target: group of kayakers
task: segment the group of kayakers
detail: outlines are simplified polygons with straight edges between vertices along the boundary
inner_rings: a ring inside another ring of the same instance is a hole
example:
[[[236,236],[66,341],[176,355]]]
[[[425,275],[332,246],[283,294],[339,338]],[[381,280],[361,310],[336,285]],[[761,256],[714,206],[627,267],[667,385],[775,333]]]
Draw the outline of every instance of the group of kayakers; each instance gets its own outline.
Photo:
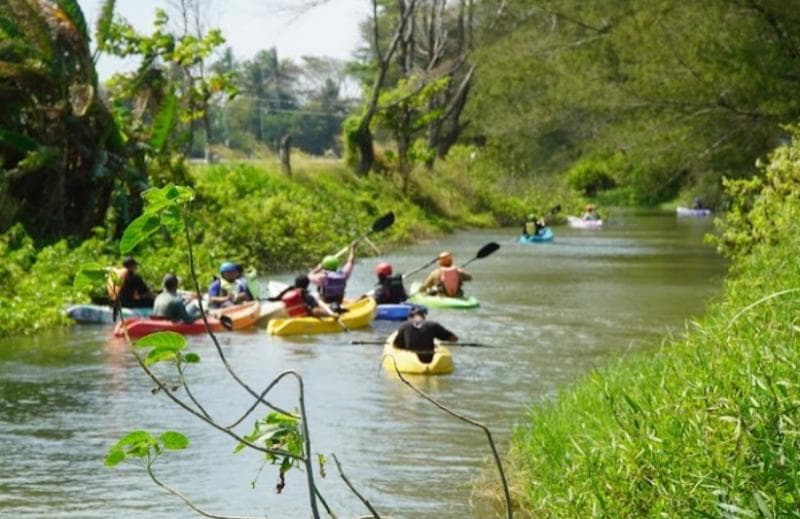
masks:
[[[539,236],[543,235],[548,225],[546,215],[535,213],[530,213],[523,224],[522,233],[523,237],[527,238],[531,236]],[[585,207],[580,219],[589,222],[598,221],[602,219],[597,210],[594,204],[588,203]],[[556,209],[560,209],[559,205]]]
[[[353,241],[347,249],[347,256],[343,263],[336,255],[327,256],[307,273],[298,275],[292,284],[270,300],[282,302],[289,317],[312,316],[316,317],[339,316],[348,310],[343,304],[347,285],[354,268],[357,241]],[[162,280],[163,290],[155,296],[138,272],[138,261],[128,256],[109,278],[108,291],[110,299],[124,307],[152,308],[151,318],[191,323],[200,317],[200,308],[195,293],[180,291],[180,281],[174,273],[167,273]],[[206,294],[205,303],[210,309],[224,308],[254,300],[241,264],[226,261],[219,266],[219,276],[214,278]],[[430,352],[434,349],[434,339],[452,341],[457,340],[455,335],[438,323],[426,320],[427,309],[418,305],[411,308],[407,322],[401,326],[395,337],[395,347]],[[463,297],[463,283],[472,280],[471,274],[455,265],[453,255],[444,250],[437,256],[437,266],[428,275],[418,290],[421,294]],[[373,290],[366,295],[374,297],[377,304],[398,304],[406,302],[409,296],[400,273],[395,273],[391,263],[384,261],[375,266],[377,281]],[[313,284],[317,287],[316,294],[309,289]]]

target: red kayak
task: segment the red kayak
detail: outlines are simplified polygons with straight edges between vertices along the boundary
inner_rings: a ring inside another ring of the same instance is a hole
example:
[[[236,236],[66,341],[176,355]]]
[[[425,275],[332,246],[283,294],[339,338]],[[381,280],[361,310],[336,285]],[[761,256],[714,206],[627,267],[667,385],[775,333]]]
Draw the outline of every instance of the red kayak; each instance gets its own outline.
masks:
[[[217,332],[227,329],[238,330],[253,326],[260,316],[260,302],[254,301],[222,309],[210,310],[208,316],[208,322],[212,331]],[[192,323],[174,322],[163,319],[151,319],[126,319],[124,322],[131,337],[141,337],[152,333],[164,331],[171,331],[186,335],[191,334],[201,334],[206,332],[206,326],[201,318]],[[123,323],[119,322],[115,329],[115,336],[123,336]],[[226,322],[230,327],[223,326],[221,319],[224,315]]]

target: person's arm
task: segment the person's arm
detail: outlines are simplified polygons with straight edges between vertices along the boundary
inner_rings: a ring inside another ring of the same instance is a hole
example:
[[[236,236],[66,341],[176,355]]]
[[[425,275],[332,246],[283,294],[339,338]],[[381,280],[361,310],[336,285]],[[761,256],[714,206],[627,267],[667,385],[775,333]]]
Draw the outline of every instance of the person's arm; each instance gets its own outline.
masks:
[[[424,293],[435,286],[439,283],[440,273],[438,268],[431,272],[420,287],[419,290],[420,293]]]
[[[209,288],[208,295],[208,299],[209,303],[214,304],[223,303],[229,300],[228,296],[221,295],[221,284],[219,280],[215,280]]]
[[[443,341],[454,342],[458,342],[458,337],[452,332],[440,324],[435,322],[434,330],[434,337],[438,339]]]
[[[324,271],[320,268],[316,268],[309,272],[308,277],[311,284],[318,286],[322,286],[324,279],[325,275]]]
[[[465,270],[461,269],[459,269],[459,274],[461,281],[470,281],[473,279],[472,275]]]
[[[352,241],[349,247],[348,257],[344,265],[341,270],[342,273],[345,277],[345,279],[349,279],[354,267],[356,241]]]
[[[394,338],[393,343],[394,346],[400,348],[405,348],[405,337],[404,330],[407,325],[403,324],[397,331]]]

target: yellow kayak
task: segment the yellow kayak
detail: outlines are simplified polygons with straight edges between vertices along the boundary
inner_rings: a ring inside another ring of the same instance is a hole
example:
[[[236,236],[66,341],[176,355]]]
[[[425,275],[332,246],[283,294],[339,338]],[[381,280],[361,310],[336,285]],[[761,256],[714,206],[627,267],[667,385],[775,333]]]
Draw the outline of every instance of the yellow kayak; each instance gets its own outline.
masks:
[[[382,361],[383,368],[391,373],[395,373],[395,365],[397,366],[397,370],[404,374],[427,375],[431,375],[448,374],[454,371],[453,357],[449,349],[441,344],[437,344],[434,351],[433,358],[429,363],[425,363],[420,360],[416,352],[406,349],[394,348],[393,343],[396,331],[387,340],[384,346]]]
[[[352,301],[346,301],[342,306],[348,310],[337,320],[331,317],[322,317],[276,318],[269,321],[267,328],[267,334],[284,336],[293,335],[342,332],[348,329],[356,329],[368,326],[375,317],[377,304],[374,299],[369,297]]]

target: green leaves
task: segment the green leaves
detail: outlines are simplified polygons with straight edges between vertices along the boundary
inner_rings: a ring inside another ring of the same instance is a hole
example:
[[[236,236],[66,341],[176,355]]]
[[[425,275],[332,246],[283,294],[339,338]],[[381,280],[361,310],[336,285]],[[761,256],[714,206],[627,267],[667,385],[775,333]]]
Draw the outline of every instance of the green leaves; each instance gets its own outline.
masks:
[[[168,331],[152,333],[138,340],[133,344],[137,348],[153,348],[148,353],[144,360],[145,365],[150,366],[157,363],[167,361],[173,361],[179,364],[183,362],[190,363],[196,363],[200,361],[200,356],[192,352],[184,355],[180,352],[187,346],[187,339],[179,333]]]
[[[189,188],[170,184],[161,188],[152,188],[145,191],[142,196],[145,201],[145,208],[143,214],[130,223],[124,232],[120,244],[120,253],[128,254],[158,231],[162,226],[171,232],[176,233],[181,232],[185,225],[181,207],[192,201],[195,193]]]
[[[252,432],[243,438],[249,442],[271,450],[286,451],[286,456],[273,453],[266,453],[265,458],[270,463],[279,465],[279,482],[276,489],[280,492],[284,485],[284,476],[291,468],[300,466],[300,460],[303,456],[304,438],[299,418],[278,412],[271,412],[265,417],[256,421]],[[244,449],[245,444],[241,443],[233,450],[237,453]]]
[[[73,287],[77,290],[89,289],[105,282],[108,272],[108,268],[107,268],[95,263],[82,264],[80,269],[75,275],[73,281]]]
[[[177,97],[174,93],[170,93],[166,98],[162,106],[153,123],[150,135],[149,145],[158,153],[161,153],[164,149],[170,134],[177,120],[178,108],[178,101]]]
[[[160,217],[154,214],[146,213],[140,216],[131,222],[125,230],[121,239],[119,247],[122,254],[129,254],[137,246],[155,233],[160,227]]]
[[[189,446],[189,439],[181,433],[173,431],[166,431],[157,437],[143,430],[137,430],[129,433],[110,448],[104,460],[104,464],[109,467],[113,467],[131,458],[144,460],[148,465],[165,450],[183,450]]]

